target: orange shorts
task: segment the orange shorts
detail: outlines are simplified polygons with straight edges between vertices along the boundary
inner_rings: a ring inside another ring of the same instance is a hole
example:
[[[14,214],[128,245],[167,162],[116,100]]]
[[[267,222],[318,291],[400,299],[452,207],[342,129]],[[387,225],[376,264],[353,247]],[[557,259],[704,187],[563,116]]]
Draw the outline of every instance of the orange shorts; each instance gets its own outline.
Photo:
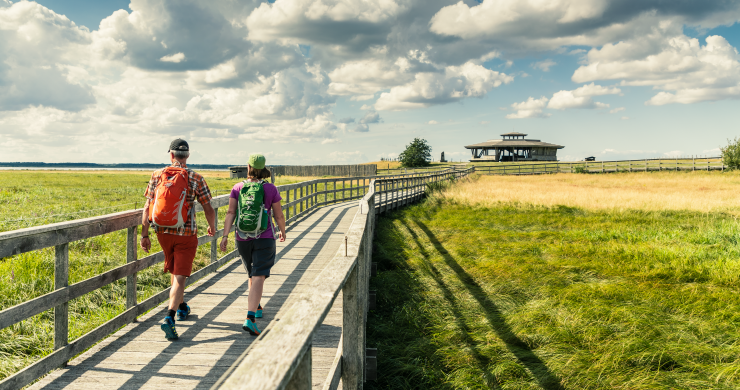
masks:
[[[165,257],[164,268],[164,273],[169,272],[174,275],[190,276],[192,272],[192,268],[198,245],[198,241],[197,236],[182,236],[163,233],[161,234],[157,233],[157,238],[162,248]]]

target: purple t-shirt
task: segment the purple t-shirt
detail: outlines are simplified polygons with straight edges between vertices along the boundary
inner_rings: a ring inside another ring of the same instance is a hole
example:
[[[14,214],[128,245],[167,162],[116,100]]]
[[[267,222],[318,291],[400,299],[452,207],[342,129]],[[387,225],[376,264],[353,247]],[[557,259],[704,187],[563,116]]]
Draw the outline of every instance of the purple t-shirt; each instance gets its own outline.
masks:
[[[276,187],[270,183],[263,183],[263,189],[265,193],[264,200],[264,205],[269,214],[271,212],[272,204],[281,201],[282,199]],[[268,223],[268,229],[259,236],[259,238],[266,238],[275,239],[273,232],[273,222],[271,217]],[[244,182],[238,182],[232,189],[230,196],[232,198],[238,200],[240,192],[244,185]],[[253,238],[243,239],[239,237],[239,234],[235,234],[237,241],[246,241],[253,240]]]

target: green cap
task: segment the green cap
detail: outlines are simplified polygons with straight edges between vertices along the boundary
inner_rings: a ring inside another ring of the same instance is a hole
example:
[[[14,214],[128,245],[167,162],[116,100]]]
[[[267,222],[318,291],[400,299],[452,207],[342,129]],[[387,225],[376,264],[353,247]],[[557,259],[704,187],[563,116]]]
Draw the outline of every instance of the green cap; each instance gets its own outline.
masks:
[[[264,155],[257,153],[249,155],[248,165],[255,169],[264,169],[265,167],[265,160],[266,162]]]

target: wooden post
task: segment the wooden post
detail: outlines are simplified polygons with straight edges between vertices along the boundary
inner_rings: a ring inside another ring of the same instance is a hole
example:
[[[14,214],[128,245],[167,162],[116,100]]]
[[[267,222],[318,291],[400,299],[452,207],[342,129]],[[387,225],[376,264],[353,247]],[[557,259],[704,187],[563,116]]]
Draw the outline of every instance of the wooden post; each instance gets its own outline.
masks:
[[[301,186],[299,188],[299,197],[295,199],[302,199],[304,196],[304,188],[305,187]],[[304,200],[301,200],[299,203],[299,213],[302,213],[304,210]]]
[[[215,263],[218,259],[218,235],[215,233],[219,230],[218,227],[218,215],[219,209],[215,208],[214,212],[215,216],[215,230],[214,235],[211,240],[210,247],[210,264]]]
[[[695,156],[692,156],[692,171],[695,171],[696,169]]]
[[[285,389],[288,390],[312,390],[312,378],[311,374],[312,366],[312,349],[310,345],[301,359]]]
[[[68,287],[69,265],[69,250],[68,243],[55,246],[55,262],[54,285],[55,290],[63,289]],[[68,302],[64,302],[54,308],[54,350],[57,350],[68,345]],[[61,366],[67,366],[66,360]]]
[[[286,215],[286,222],[289,218],[290,219],[291,214],[290,213],[290,207],[286,207],[285,213]],[[290,203],[290,190],[286,190],[286,204],[289,203]]]
[[[361,265],[358,263],[351,272],[343,288],[343,296],[342,361],[342,380],[344,389],[362,389],[364,365],[363,356],[365,347],[362,343],[363,337],[363,319],[362,312],[364,308],[360,301],[359,290],[360,285],[358,268]]]
[[[297,194],[297,189],[293,189],[293,193],[294,201],[296,201],[299,199]],[[298,215],[297,210],[297,204],[294,204],[293,207],[293,213],[294,217]]]
[[[138,255],[137,250],[138,226],[127,228],[127,264],[136,261]],[[129,309],[137,305],[137,274],[135,273],[126,277],[126,308]]]
[[[324,202],[325,204],[328,203],[328,181],[325,181],[324,184]]]

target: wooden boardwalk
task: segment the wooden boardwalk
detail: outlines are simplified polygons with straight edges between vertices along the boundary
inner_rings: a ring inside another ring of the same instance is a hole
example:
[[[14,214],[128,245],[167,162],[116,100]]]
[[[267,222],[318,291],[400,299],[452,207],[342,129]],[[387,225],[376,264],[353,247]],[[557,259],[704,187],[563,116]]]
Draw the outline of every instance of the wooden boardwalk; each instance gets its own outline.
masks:
[[[140,318],[139,322],[128,325],[72,361],[67,367],[52,371],[29,388],[36,389],[87,389],[95,387],[109,389],[209,389],[252,343],[256,338],[243,331],[241,326],[246,316],[248,279],[238,257],[210,276],[186,290],[186,299],[192,310],[189,320],[176,323],[181,338],[175,342],[166,340],[159,326],[165,314],[167,301]],[[263,296],[264,318],[257,321],[263,332],[271,327],[291,305],[291,296],[309,286],[344,242],[344,235],[357,211],[357,202],[349,202],[320,208],[289,227],[286,243],[278,243],[277,252],[278,263],[273,267],[271,277],[267,279]],[[337,352],[342,332],[342,299],[338,298],[313,340],[312,357],[313,389],[321,389]]]

